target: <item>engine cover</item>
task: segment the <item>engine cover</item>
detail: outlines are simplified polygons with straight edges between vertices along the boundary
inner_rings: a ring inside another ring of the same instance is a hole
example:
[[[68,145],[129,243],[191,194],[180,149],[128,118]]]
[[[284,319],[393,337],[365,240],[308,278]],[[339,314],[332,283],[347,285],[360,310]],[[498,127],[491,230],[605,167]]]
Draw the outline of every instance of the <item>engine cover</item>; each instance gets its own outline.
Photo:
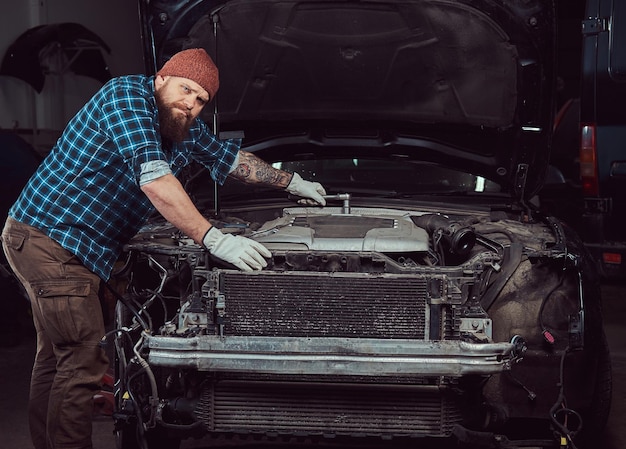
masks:
[[[363,216],[356,214],[345,214],[339,213],[330,215],[301,214],[287,215],[267,223],[255,234],[255,240],[261,242],[271,250],[283,250],[360,251],[370,251],[386,253],[428,252],[428,235],[425,230],[414,225],[411,220],[400,216]]]

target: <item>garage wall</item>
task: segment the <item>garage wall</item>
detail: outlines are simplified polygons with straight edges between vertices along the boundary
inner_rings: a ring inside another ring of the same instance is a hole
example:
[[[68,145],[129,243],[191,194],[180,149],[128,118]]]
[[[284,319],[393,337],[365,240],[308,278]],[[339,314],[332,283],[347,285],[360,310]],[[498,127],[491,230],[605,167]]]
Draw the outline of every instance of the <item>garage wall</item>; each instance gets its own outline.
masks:
[[[130,0],[0,0],[0,58],[4,57],[8,47],[26,30],[39,25],[67,22],[79,23],[100,36],[111,49],[111,53],[104,55],[112,76],[143,72],[137,1]],[[48,75],[42,92],[38,93],[24,81],[9,76],[0,76],[0,129],[16,129],[36,146],[48,147],[54,141],[67,122],[101,85],[99,81],[69,72],[63,75]]]

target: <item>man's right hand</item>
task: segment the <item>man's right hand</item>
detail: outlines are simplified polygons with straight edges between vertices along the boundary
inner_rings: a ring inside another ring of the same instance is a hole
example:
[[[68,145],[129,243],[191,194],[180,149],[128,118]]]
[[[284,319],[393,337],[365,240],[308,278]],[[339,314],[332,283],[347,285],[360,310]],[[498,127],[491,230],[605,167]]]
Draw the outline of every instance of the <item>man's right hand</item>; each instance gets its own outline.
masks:
[[[302,179],[302,178],[298,173],[294,172],[291,180],[285,190],[290,193],[297,196],[303,197],[298,203],[309,206],[318,205],[325,206],[327,201],[323,198],[326,192],[323,186],[318,182],[313,182]]]
[[[211,227],[204,236],[203,240],[203,244],[210,252],[214,256],[224,261],[232,264],[243,271],[247,271],[260,270],[268,264],[265,258],[271,257],[270,251],[261,244],[253,240],[241,236],[237,236],[230,234],[225,234],[215,227]]]

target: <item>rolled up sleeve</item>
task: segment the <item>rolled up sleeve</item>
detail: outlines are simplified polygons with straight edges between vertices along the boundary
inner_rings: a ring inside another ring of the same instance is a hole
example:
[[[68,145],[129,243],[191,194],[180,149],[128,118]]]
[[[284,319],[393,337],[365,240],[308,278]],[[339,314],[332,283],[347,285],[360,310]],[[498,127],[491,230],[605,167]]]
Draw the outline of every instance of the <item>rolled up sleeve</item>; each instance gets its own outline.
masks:
[[[142,163],[140,165],[139,185],[142,186],[159,178],[163,176],[168,174],[172,174],[169,164],[165,161],[161,160],[155,160]]]

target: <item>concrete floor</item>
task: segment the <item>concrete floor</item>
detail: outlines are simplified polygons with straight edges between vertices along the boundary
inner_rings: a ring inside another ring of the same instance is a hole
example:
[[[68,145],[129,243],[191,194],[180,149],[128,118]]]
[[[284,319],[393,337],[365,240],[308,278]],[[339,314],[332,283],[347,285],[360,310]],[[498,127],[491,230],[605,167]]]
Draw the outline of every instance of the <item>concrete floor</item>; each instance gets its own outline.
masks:
[[[29,438],[26,409],[30,371],[34,352],[34,335],[26,324],[21,341],[16,345],[8,347],[0,347],[0,447],[10,449],[28,449],[32,447]],[[626,449],[626,427],[624,423],[626,416],[626,284],[608,284],[603,286],[605,318],[605,327],[612,355],[613,367],[613,399],[611,415],[604,435],[599,435],[597,447],[605,449]],[[116,449],[112,433],[113,425],[110,417],[96,416],[93,423],[94,437],[94,449]],[[184,441],[182,448],[198,448],[207,446],[201,441]]]

